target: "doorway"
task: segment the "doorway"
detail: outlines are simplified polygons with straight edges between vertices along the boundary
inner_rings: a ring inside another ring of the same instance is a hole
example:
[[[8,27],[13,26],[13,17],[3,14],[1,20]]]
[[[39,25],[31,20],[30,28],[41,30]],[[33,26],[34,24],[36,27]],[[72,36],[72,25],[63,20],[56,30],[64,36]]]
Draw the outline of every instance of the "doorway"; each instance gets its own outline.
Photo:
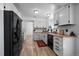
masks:
[[[23,21],[22,26],[22,32],[24,32],[24,40],[29,37],[32,39],[33,39],[33,21]]]
[[[22,24],[22,32],[24,32],[24,40],[22,48],[20,55],[22,56],[27,55],[28,56],[32,56],[33,54],[33,21],[23,21]]]

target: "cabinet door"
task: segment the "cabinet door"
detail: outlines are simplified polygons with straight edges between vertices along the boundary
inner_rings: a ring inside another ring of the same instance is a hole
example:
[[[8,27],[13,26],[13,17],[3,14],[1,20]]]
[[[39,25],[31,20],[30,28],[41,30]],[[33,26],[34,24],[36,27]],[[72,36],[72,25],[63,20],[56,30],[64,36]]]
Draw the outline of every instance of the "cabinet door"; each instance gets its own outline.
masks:
[[[72,37],[69,38],[68,36],[68,38],[64,37],[63,40],[63,55],[66,56],[74,56],[75,54],[75,41],[76,39]]]
[[[43,34],[41,34],[41,40],[43,40]]]
[[[69,9],[69,14],[70,12],[69,16],[70,20],[70,24],[75,24],[75,22],[74,19],[75,21],[77,14],[76,16],[76,12],[77,8],[76,10],[77,6],[73,4],[70,4],[72,5],[68,5],[70,6]]]
[[[42,40],[45,42],[44,40],[45,38],[44,34],[41,35],[43,35]]]
[[[38,40],[38,33],[33,33],[33,38],[34,40]]]
[[[45,34],[45,42],[47,45],[47,34]]]
[[[60,9],[59,16],[59,22],[60,20],[59,25],[62,25],[70,23],[69,18],[69,14],[70,16],[69,12],[69,8],[67,6],[65,7],[61,10]]]
[[[44,37],[43,40],[47,45],[47,34],[43,34],[45,35],[42,37]]]
[[[41,38],[38,39],[43,40],[43,36],[42,35],[44,34],[39,33],[39,37]]]
[[[37,40],[41,40],[41,33],[38,33],[37,36]]]
[[[54,25],[59,25],[59,13],[57,11],[54,15]]]
[[[34,32],[33,35],[33,40],[37,39],[36,38],[35,36],[36,36]]]

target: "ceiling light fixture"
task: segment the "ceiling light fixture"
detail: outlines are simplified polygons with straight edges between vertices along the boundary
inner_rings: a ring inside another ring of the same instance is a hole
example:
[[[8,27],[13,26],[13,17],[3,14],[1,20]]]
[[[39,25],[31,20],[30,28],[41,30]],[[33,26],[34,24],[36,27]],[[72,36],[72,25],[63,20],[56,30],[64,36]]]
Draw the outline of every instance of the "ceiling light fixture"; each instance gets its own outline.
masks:
[[[48,18],[50,15],[51,14],[47,14]]]
[[[38,10],[34,10],[34,13],[37,14],[40,12]]]
[[[54,15],[52,13],[49,18],[50,19],[54,19]]]

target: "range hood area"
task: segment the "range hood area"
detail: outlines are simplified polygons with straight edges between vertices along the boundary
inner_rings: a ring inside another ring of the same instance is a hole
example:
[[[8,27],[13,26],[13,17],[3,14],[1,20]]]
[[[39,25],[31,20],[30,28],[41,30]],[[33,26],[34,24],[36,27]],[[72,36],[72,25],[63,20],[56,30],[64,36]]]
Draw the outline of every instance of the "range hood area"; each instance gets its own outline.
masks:
[[[56,24],[53,26],[59,26],[57,27],[66,26],[75,26],[77,24],[66,24],[60,25]]]

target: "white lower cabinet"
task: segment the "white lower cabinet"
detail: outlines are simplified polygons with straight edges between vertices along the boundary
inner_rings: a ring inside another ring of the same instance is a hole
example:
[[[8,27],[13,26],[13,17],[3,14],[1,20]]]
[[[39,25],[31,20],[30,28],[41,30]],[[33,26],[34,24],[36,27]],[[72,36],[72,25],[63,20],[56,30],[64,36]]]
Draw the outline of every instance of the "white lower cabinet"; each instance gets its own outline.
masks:
[[[47,45],[47,34],[37,33],[33,33],[33,40],[43,40]]]
[[[39,40],[39,33],[33,33],[33,40]]]
[[[66,56],[75,56],[75,43],[76,39],[72,37],[69,38],[63,37],[63,55]]]
[[[41,40],[43,40],[47,45],[47,34],[41,34]]]
[[[47,44],[47,34],[44,34],[43,38],[44,37],[43,41]]]
[[[54,36],[54,45],[53,43],[54,47],[53,45],[54,51],[58,56],[74,56],[75,54],[75,38],[73,37],[64,37]]]

